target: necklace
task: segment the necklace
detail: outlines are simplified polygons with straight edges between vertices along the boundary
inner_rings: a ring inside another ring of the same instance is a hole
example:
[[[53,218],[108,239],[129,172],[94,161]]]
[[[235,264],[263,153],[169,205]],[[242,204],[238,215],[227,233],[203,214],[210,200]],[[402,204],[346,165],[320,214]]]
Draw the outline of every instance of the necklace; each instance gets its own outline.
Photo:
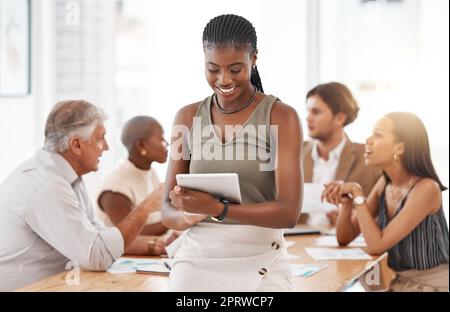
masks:
[[[393,188],[392,183],[390,188],[389,190],[389,193],[394,202],[394,207],[397,207],[398,202],[406,195],[406,193],[410,188],[412,184],[414,177],[411,177],[406,188],[404,188],[402,192],[401,192],[399,196],[394,197],[394,193],[392,189]]]
[[[226,114],[232,114],[240,111],[247,107],[252,103],[255,98],[257,89],[254,86],[254,91],[252,96],[248,102],[243,106],[237,109],[232,111],[228,111],[222,108],[220,104],[219,103],[218,98],[216,93],[215,92],[213,96],[215,99],[215,101],[220,112]]]

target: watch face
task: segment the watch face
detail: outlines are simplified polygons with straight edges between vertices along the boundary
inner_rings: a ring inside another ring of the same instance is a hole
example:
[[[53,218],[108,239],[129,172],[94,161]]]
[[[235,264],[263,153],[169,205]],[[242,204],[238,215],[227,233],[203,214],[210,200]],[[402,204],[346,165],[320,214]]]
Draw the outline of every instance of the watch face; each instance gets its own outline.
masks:
[[[224,221],[216,217],[211,217],[212,220],[216,222],[221,222]]]
[[[354,203],[354,204],[359,205],[363,204],[365,201],[365,197],[361,196],[359,196],[355,198]]]

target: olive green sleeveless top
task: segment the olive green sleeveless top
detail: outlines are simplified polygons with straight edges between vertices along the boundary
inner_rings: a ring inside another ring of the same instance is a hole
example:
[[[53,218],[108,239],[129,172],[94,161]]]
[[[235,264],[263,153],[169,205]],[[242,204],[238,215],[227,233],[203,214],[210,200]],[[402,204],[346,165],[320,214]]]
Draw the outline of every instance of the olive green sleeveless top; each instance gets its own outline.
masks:
[[[244,125],[231,125],[225,127],[226,141],[222,144],[221,137],[216,135],[222,130],[212,124],[211,115],[212,95],[200,103],[190,132],[189,140],[190,162],[190,173],[238,173],[242,204],[254,204],[274,200],[276,192],[274,171],[276,167],[275,156],[275,140],[277,135],[276,127],[270,127],[270,114],[273,103],[278,99],[271,95],[265,95]],[[240,223],[226,218],[223,223],[236,224]],[[214,222],[209,217],[203,222]]]

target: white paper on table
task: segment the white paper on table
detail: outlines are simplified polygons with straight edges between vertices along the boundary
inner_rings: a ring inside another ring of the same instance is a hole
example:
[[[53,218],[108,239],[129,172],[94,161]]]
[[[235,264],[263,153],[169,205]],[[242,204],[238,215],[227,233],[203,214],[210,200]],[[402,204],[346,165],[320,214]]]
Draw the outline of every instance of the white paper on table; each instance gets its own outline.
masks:
[[[321,236],[317,238],[315,242],[316,246],[323,247],[339,247],[336,236],[330,235],[324,235],[326,236]],[[346,246],[349,247],[366,247],[366,243],[363,236],[361,235],[360,235],[353,241]]]
[[[333,228],[329,230],[322,234],[325,235],[334,235],[335,237],[336,233],[336,228]]]
[[[316,264],[290,264],[290,268],[293,276],[306,277],[307,277],[311,276],[320,271],[324,269],[329,266],[326,264],[320,264],[322,265]]]
[[[306,252],[315,260],[370,260],[373,258],[365,252],[360,248],[348,248],[344,249],[330,248],[311,248],[307,247],[309,248],[305,248]]]
[[[157,259],[135,258],[130,258],[122,257],[118,259],[108,268],[107,272],[114,274],[121,273],[131,273],[136,272],[137,269],[143,268],[147,267],[151,265],[163,265],[168,259]]]
[[[170,265],[163,263],[155,263],[145,266],[141,266],[135,271],[138,273],[151,273],[156,274],[169,275],[171,270],[171,269]]]

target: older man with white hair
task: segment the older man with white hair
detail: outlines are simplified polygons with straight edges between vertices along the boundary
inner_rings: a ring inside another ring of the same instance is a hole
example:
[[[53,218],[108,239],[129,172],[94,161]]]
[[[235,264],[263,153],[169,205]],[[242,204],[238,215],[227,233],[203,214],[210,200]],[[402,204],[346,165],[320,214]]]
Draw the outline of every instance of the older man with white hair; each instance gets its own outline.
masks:
[[[143,202],[115,227],[105,228],[104,225],[95,220],[93,207],[88,197],[82,176],[98,169],[99,158],[108,147],[105,137],[104,114],[100,109],[84,100],[58,102],[47,119],[45,130],[45,147],[37,151],[33,157],[14,170],[0,187],[0,291],[10,291],[42,279],[65,270],[67,264],[70,260],[89,270],[98,271],[106,270],[129,247],[136,244],[144,245],[149,243],[142,238],[136,239],[146,222],[149,213],[158,209],[160,205],[161,189],[149,195]]]

